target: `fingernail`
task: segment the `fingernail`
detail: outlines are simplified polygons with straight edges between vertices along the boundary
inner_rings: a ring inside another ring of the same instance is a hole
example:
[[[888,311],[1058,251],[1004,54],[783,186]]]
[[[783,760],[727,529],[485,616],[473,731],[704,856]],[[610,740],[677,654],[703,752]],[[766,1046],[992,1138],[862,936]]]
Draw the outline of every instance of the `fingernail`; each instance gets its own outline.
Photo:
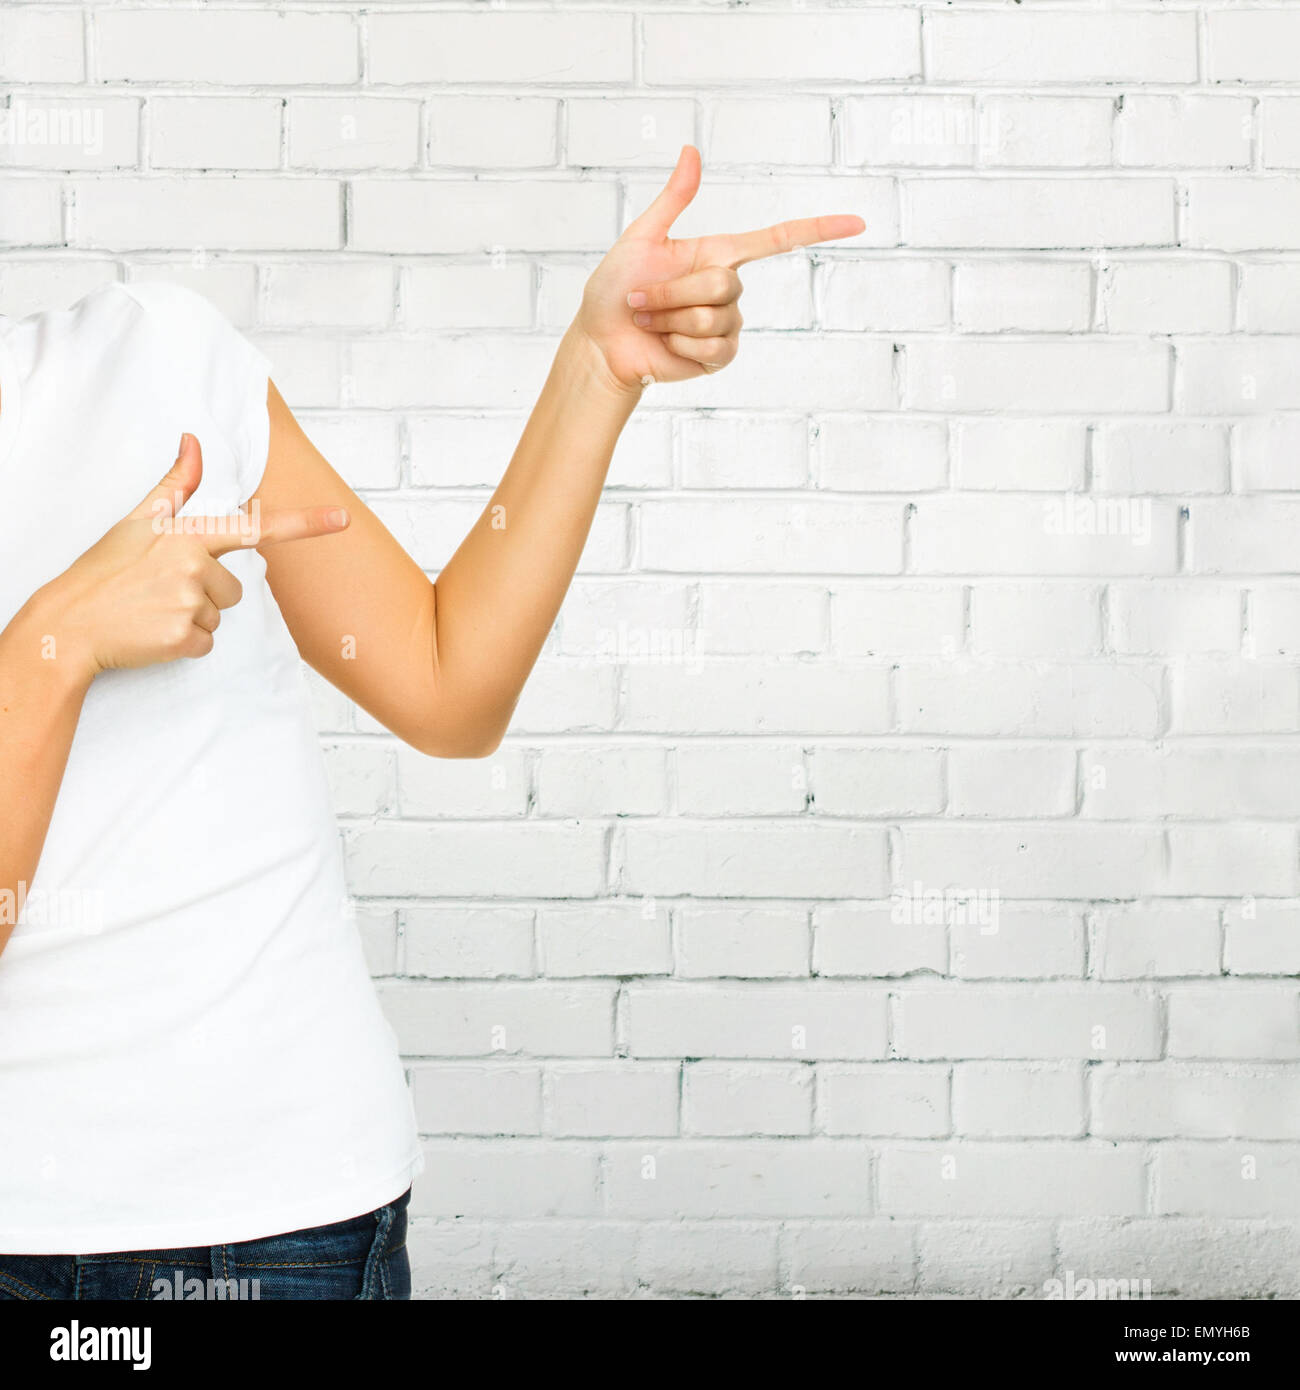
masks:
[[[186,447],[186,443],[190,436],[187,431],[181,435],[178,447],[178,456],[184,453]]]
[[[633,315],[633,322],[640,326],[646,326],[650,324],[651,320],[651,315],[647,312],[638,312]]]
[[[348,525],[349,519],[348,513],[345,509],[339,508],[334,508],[327,515],[327,520],[329,524],[339,528],[342,528]]]
[[[635,291],[628,294],[627,301],[629,307],[635,309],[644,307],[647,303],[647,296],[645,292]]]

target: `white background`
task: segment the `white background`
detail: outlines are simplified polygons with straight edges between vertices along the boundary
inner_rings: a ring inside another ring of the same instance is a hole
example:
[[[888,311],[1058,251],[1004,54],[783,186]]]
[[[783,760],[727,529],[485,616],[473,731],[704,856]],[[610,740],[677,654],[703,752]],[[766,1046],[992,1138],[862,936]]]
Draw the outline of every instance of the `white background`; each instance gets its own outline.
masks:
[[[1050,1278],[1150,1280],[1156,1294],[1297,1296],[1300,1161],[1298,868],[1300,564],[1300,9],[1187,3],[647,4],[7,5],[0,15],[0,82],[24,113],[0,148],[0,311],[68,304],[106,278],[176,277],[209,296],[257,341],[314,438],[432,574],[447,559],[502,471],[589,269],[692,140],[703,150],[706,185],[678,231],[737,230],[791,216],[856,210],[868,227],[855,241],[748,268],[742,356],[719,377],[649,392],[619,449],[580,573],[502,749],[489,760],[440,764],[410,753],[320,683],[319,715],[375,974],[409,1062],[428,1153],[411,1240],[424,1295],[1041,1295]],[[890,891],[974,896],[945,921],[904,921]],[[41,112],[94,136],[78,145],[41,139]]]

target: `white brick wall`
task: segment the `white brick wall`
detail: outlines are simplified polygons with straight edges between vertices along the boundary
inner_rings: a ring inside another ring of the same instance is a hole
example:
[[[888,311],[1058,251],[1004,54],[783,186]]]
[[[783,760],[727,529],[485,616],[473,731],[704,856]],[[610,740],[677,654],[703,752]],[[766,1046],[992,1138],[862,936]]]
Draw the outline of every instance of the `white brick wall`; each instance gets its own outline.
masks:
[[[262,344],[311,432],[431,573],[444,561],[502,469],[588,270],[691,139],[703,148],[706,183],[681,232],[853,209],[869,224],[856,240],[747,269],[745,350],[723,376],[651,392],[621,445],[581,571],[502,750],[486,762],[436,765],[411,754],[317,681],[317,708],[372,968],[406,1055],[428,1153],[411,1240],[422,1295],[1038,1294],[1053,1276],[1148,1278],[1165,1295],[1300,1295],[1300,900],[1296,728],[1300,712],[1300,13],[1247,0],[1061,0],[1057,3],[594,3],[171,5],[11,3],[0,14],[0,82],[26,122],[0,141],[0,311],[67,303],[106,279],[168,275],[204,291]]]

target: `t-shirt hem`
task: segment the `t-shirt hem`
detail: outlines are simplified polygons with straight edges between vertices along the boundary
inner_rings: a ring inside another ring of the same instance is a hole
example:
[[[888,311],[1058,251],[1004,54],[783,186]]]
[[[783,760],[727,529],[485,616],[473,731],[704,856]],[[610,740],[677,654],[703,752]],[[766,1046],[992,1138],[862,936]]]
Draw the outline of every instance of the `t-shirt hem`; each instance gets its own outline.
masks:
[[[423,1170],[423,1157],[418,1148],[400,1168],[381,1179],[320,1194],[310,1201],[195,1220],[189,1216],[147,1227],[138,1226],[48,1227],[37,1230],[0,1227],[0,1252],[6,1255],[80,1255],[195,1248],[237,1244],[348,1220],[386,1205],[400,1197]]]

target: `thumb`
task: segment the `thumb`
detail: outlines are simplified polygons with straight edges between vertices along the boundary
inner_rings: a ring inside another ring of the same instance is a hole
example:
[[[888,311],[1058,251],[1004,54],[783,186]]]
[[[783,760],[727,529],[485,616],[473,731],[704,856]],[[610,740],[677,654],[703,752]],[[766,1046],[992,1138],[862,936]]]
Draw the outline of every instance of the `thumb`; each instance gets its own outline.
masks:
[[[666,237],[672,225],[692,200],[699,188],[701,176],[701,161],[698,149],[689,144],[682,147],[677,164],[663,189],[641,215],[632,222],[626,230],[657,238]]]
[[[129,515],[129,520],[156,517],[169,518],[174,516],[197,489],[202,479],[203,469],[201,449],[198,441],[192,434],[184,433],[181,438],[178,455],[172,467],[159,483]]]

